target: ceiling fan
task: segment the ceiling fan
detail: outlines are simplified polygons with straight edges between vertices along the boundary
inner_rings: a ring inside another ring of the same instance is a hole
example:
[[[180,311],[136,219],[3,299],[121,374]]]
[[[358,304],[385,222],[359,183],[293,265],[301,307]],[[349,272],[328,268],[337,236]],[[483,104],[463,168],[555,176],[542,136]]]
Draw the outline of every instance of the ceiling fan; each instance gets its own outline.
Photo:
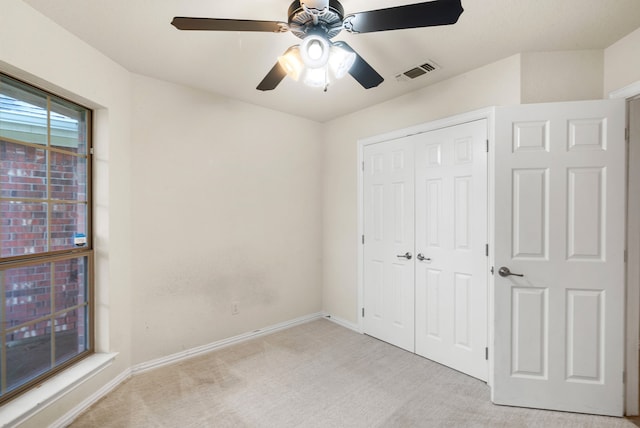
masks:
[[[367,90],[377,86],[385,79],[344,41],[330,41],[343,30],[353,33],[363,33],[454,24],[463,11],[461,0],[437,0],[350,14],[345,16],[343,7],[338,0],[294,0],[288,10],[288,22],[255,20],[179,17],[174,17],[171,24],[181,30],[270,32],[283,33],[289,31],[302,40],[302,44],[292,46],[284,53],[257,87],[258,90],[266,91],[275,89],[287,74],[295,80],[302,79],[307,85],[322,87],[326,90],[331,78],[340,78],[348,73]]]

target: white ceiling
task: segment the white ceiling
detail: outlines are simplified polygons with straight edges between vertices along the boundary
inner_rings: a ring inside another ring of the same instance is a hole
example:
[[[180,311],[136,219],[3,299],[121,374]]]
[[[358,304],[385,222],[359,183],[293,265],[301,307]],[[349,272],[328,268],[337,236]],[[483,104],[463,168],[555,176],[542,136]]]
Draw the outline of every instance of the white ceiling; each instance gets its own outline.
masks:
[[[63,0],[22,0],[133,72],[181,84],[322,122],[390,99],[520,52],[596,49],[603,49],[640,26],[640,0],[461,0],[465,10],[456,25],[365,34],[340,33],[334,40],[345,40],[386,79],[379,87],[365,90],[349,76],[333,84],[326,93],[286,78],[274,91],[262,92],[254,89],[285,49],[300,42],[293,34],[268,33],[179,31],[169,24],[174,16],[205,17],[286,21],[290,1],[286,0]],[[415,0],[341,0],[345,14],[419,2]],[[426,61],[435,61],[441,69],[407,83],[395,81],[395,75]]]

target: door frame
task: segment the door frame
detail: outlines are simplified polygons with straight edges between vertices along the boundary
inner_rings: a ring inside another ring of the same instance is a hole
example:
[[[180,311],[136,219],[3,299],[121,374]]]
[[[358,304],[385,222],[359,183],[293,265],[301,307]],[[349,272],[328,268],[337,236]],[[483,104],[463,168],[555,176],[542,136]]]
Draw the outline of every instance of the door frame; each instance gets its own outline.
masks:
[[[631,183],[640,183],[640,155],[637,147],[635,151],[630,151],[630,142],[627,135],[627,191],[626,258],[626,293],[625,342],[625,415],[634,416],[640,414],[640,375],[639,370],[640,354],[640,277],[638,273],[640,257],[640,227],[640,193],[631,191]],[[629,102],[640,98],[640,81],[639,81],[608,94],[610,99],[625,99],[627,108],[626,126],[629,130],[630,122]]]
[[[358,249],[357,262],[357,284],[358,294],[357,299],[358,305],[357,309],[358,331],[364,334],[362,311],[364,303],[364,247],[362,239],[364,232],[364,173],[363,169],[364,155],[364,147],[369,145],[406,137],[483,119],[487,120],[487,134],[489,149],[489,155],[487,161],[487,196],[488,200],[487,225],[488,241],[490,250],[487,260],[487,330],[488,364],[489,368],[487,385],[491,386],[491,381],[493,377],[493,351],[494,347],[493,326],[493,303],[494,277],[488,271],[493,264],[494,232],[494,212],[493,208],[494,192],[494,165],[493,161],[495,112],[495,108],[489,107],[431,121],[421,124],[361,139],[357,143],[357,190],[358,209],[357,236]]]

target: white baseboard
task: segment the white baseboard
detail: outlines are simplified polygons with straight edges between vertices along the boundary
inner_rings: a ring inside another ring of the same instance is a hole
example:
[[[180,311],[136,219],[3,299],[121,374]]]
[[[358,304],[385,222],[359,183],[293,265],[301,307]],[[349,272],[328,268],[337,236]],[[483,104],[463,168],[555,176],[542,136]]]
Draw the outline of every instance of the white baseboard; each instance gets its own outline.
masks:
[[[258,337],[270,334],[289,328],[322,318],[322,313],[317,313],[256,330],[229,338],[198,347],[190,349],[164,357],[136,365],[131,368],[134,375],[151,370],[189,358],[239,343]]]
[[[362,333],[359,326],[358,325],[345,320],[327,313],[324,313],[323,316],[324,318],[341,326],[354,331],[358,333]]]
[[[187,350],[158,359],[136,365],[122,373],[79,404],[62,417],[50,425],[49,428],[62,428],[71,424],[79,415],[130,377],[157,368],[199,355],[249,340],[258,337],[263,336],[319,319],[323,317],[323,313],[315,313],[271,326],[255,330],[251,332],[218,341],[205,345]]]
[[[63,428],[68,426],[81,414],[102,398],[112,391],[123,382],[132,376],[131,368],[123,372],[75,407],[69,412],[49,426],[49,428]]]

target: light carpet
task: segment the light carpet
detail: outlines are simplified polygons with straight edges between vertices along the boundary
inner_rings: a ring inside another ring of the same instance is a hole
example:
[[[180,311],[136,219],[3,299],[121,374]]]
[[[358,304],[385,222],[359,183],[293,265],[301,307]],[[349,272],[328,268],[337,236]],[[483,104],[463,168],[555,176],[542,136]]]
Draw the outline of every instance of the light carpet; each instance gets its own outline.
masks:
[[[636,427],[626,419],[499,406],[490,403],[489,388],[485,383],[370,337],[356,333],[325,320],[318,320],[135,376],[93,406],[72,424],[72,428],[91,427],[199,427],[539,427]]]

